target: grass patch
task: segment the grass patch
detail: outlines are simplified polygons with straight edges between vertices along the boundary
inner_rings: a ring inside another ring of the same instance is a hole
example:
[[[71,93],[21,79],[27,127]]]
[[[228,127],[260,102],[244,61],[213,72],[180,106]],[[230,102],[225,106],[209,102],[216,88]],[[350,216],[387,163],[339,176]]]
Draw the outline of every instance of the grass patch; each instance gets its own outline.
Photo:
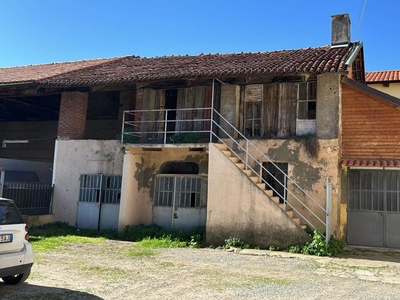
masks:
[[[81,244],[103,244],[106,239],[115,238],[117,237],[117,231],[108,231],[100,232],[92,230],[79,230],[74,227],[68,225],[65,223],[57,222],[36,227],[32,227],[29,231],[30,235],[30,240],[35,252],[44,252],[56,249],[61,247],[68,243]]]
[[[128,250],[127,256],[130,257],[134,258],[143,257],[153,257],[157,255],[158,255],[159,252],[153,249],[149,248],[144,248],[140,246],[135,246]]]
[[[36,253],[49,251],[58,249],[69,243],[74,244],[99,244],[103,243],[108,239],[115,239],[119,238],[123,240],[137,242],[139,247],[144,248],[168,248],[189,247],[198,248],[203,246],[205,241],[205,227],[194,227],[188,231],[178,230],[167,230],[160,226],[154,225],[147,226],[141,225],[131,226],[127,226],[121,236],[115,231],[80,230],[65,223],[57,222],[36,227],[32,227],[29,232],[30,234],[30,241]],[[129,256],[152,256],[157,253],[138,248],[130,252]]]
[[[178,239],[173,239],[169,236],[165,237],[159,238],[146,238],[136,243],[140,246],[144,248],[180,248],[188,246],[186,241],[181,241]]]
[[[117,267],[99,266],[85,266],[80,269],[85,273],[90,274],[90,277],[94,275],[100,279],[105,280],[109,282],[117,282],[122,278],[130,277],[129,276],[128,272],[124,271],[124,270]]]

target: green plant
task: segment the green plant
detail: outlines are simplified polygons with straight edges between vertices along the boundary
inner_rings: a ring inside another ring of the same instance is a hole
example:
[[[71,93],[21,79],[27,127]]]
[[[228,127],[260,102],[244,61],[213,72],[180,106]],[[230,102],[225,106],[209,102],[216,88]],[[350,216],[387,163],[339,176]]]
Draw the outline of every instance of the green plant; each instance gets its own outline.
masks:
[[[160,226],[154,224],[149,226],[141,225],[130,225],[125,227],[123,235],[124,240],[139,242],[147,239],[147,244],[152,243],[155,245],[163,245],[161,244],[177,247],[181,247],[183,243],[190,247],[194,247],[198,248],[204,246],[205,234],[205,226],[199,226],[193,227],[187,231],[181,230],[168,230]]]
[[[225,241],[224,248],[228,249],[232,247],[245,249],[250,247],[249,246],[247,243],[242,242],[239,238],[233,237],[228,237]]]
[[[317,158],[318,156],[319,151],[320,147],[319,142],[316,136],[310,133],[307,134],[303,135],[302,135],[295,138],[296,143],[297,142],[301,142],[304,145],[305,149],[309,156],[313,158]]]
[[[139,141],[139,137],[131,134],[130,133],[134,132],[133,127],[125,127],[123,134],[122,132],[116,135],[115,138],[117,141],[121,141],[122,139],[122,143],[137,144]],[[122,138],[122,134],[123,136],[123,141]]]
[[[332,236],[329,242],[327,243],[324,236],[319,231],[315,230],[311,239],[311,240],[304,245],[299,245],[291,246],[284,250],[293,253],[300,253],[309,255],[324,256],[334,256],[341,252],[345,245],[344,242]]]
[[[187,133],[175,134],[167,138],[167,143],[171,144],[180,143],[200,143],[203,138],[203,134],[198,132],[191,132]]]
[[[68,243],[91,244],[96,244],[103,243],[107,239],[115,239],[118,235],[116,231],[106,231],[84,230],[80,230],[72,226],[69,226],[67,223],[57,222],[55,223],[51,223],[40,226],[30,228],[30,241],[36,253],[37,252],[46,252],[60,247]]]

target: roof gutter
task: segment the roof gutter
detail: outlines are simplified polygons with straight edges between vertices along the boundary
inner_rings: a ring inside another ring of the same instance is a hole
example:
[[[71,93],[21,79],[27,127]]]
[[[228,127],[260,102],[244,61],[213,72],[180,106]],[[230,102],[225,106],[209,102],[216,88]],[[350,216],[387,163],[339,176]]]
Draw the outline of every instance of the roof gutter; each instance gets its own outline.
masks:
[[[362,48],[363,47],[363,43],[361,42],[356,42],[355,46],[351,53],[349,55],[345,63],[347,66],[352,64],[357,56],[357,55]]]
[[[19,86],[24,85],[35,84],[35,82],[33,81],[28,81],[24,82],[10,83],[0,83],[0,87],[6,87]]]

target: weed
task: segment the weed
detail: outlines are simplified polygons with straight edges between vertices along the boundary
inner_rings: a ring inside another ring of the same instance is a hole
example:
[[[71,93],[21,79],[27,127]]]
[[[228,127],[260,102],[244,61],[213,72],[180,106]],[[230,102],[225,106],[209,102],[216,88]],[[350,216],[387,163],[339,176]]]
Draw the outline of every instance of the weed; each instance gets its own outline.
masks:
[[[304,135],[302,135],[295,138],[296,143],[297,142],[301,142],[304,145],[305,149],[309,156],[313,158],[317,158],[318,156],[319,151],[320,147],[317,137],[310,133]]]
[[[128,254],[127,252],[128,257],[136,257],[134,258],[143,257],[152,257],[157,255],[158,253],[158,251],[148,248],[141,247],[139,246],[135,246],[128,250]]]
[[[232,247],[244,249],[249,248],[249,245],[246,243],[242,242],[239,238],[233,237],[228,237],[225,241],[224,248],[228,249]]]
[[[99,232],[92,230],[80,230],[61,222],[58,222],[30,228],[30,240],[35,252],[45,252],[59,248],[68,243],[86,244],[84,243],[93,244],[98,244],[103,243],[107,239],[114,238],[118,235],[116,231]]]
[[[123,235],[124,240],[139,242],[145,240],[146,240],[145,244],[153,243],[153,245],[158,245],[161,249],[167,245],[169,247],[182,247],[187,246],[197,248],[204,246],[205,240],[205,226],[196,227],[192,227],[189,231],[179,230],[168,230],[160,226],[154,224],[149,226],[141,225],[134,225],[126,226]]]
[[[293,253],[300,253],[309,255],[324,256],[334,256],[341,252],[344,246],[344,242],[332,236],[328,244],[320,231],[315,230],[312,239],[304,245],[298,245],[292,246],[284,250]]]
[[[203,134],[198,132],[189,132],[191,133],[187,133],[177,134],[173,135],[168,138],[167,143],[171,144],[180,143],[200,143],[203,138]]]
[[[183,241],[181,241],[177,238],[173,239],[169,236],[164,236],[166,237],[158,238],[146,238],[141,241],[140,240],[137,244],[145,248],[176,248],[185,247],[187,246],[187,242]]]

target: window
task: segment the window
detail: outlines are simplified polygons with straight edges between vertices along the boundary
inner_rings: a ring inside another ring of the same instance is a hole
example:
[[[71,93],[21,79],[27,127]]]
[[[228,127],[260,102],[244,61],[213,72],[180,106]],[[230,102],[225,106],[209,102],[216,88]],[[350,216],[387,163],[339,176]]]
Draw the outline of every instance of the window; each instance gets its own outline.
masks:
[[[316,119],[316,82],[308,82],[304,83],[299,83],[298,90],[298,119],[305,119],[312,120]]]
[[[193,207],[199,208],[205,205],[207,186],[202,177],[200,176],[176,175],[157,175],[155,181],[154,192],[154,205],[159,206],[173,206],[174,202],[176,207]]]
[[[262,135],[261,128],[262,113],[261,113],[263,90],[263,84],[255,84],[253,85],[249,85],[245,87],[245,133],[246,137],[259,137]]]
[[[298,84],[297,103],[297,115],[296,134],[299,135],[310,134],[315,134],[316,129],[315,125],[316,115],[316,108],[317,104],[316,100],[317,96],[317,82],[305,82]]]

